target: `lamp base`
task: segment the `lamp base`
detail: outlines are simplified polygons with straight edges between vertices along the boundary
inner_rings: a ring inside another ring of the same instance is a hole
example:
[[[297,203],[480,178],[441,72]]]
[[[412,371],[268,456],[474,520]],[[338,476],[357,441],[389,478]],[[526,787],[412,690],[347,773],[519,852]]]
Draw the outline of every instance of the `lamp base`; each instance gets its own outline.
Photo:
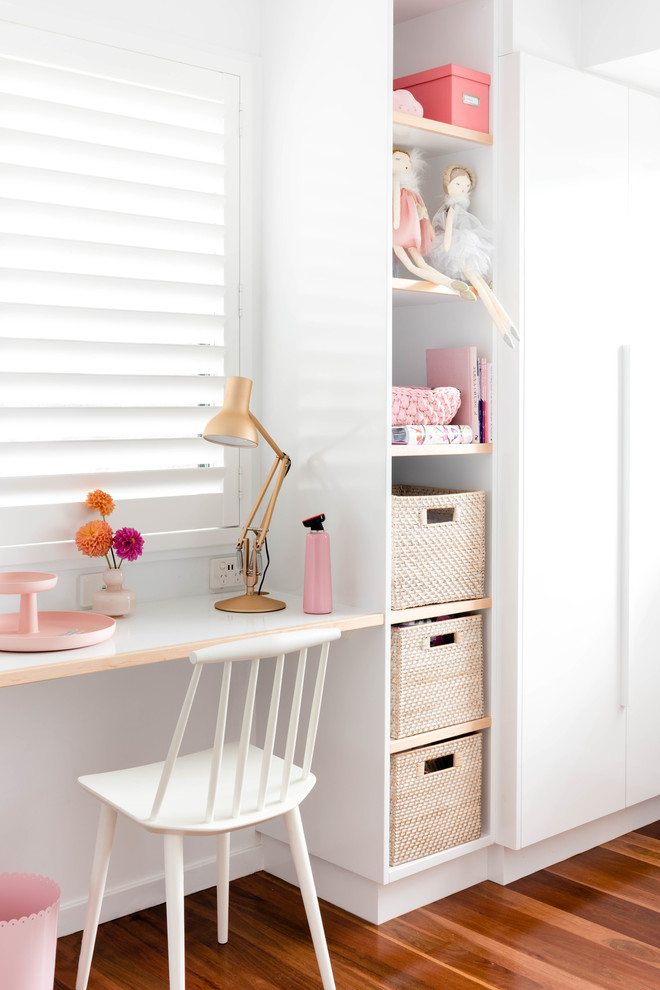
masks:
[[[250,595],[246,594],[215,602],[215,608],[222,611],[241,613],[252,613],[269,612],[281,610],[286,607],[286,603],[266,596],[258,593],[255,593]]]

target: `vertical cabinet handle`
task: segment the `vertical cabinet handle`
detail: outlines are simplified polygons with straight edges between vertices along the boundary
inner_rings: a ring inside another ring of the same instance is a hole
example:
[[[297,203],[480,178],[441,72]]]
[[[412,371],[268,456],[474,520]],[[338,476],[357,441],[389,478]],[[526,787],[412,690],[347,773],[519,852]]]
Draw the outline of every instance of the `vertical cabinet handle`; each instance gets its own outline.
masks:
[[[622,345],[619,349],[619,446],[618,454],[619,468],[619,655],[619,704],[626,709],[630,704],[630,496],[631,471],[630,455],[631,447],[631,345]]]

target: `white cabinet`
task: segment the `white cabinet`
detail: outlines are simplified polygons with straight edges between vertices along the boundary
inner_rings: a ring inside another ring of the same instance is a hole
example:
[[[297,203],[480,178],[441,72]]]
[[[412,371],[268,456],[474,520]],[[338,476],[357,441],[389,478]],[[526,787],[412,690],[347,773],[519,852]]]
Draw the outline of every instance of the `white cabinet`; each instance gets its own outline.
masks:
[[[622,643],[623,665],[622,701],[627,705],[627,766],[626,797],[629,805],[660,794],[660,718],[657,711],[660,694],[660,644],[657,619],[660,590],[660,536],[656,522],[658,494],[660,490],[660,464],[653,446],[658,401],[653,372],[660,359],[656,317],[650,314],[653,293],[648,291],[657,281],[657,236],[656,219],[660,214],[660,99],[643,93],[630,91],[630,219],[628,241],[640,290],[631,305],[629,366],[629,456],[623,466],[623,495],[627,502],[629,525],[623,550],[625,564],[623,593],[624,617],[627,621]]]
[[[518,502],[517,517],[509,521],[518,545],[517,567],[502,570],[502,589],[513,609],[502,609],[503,674],[500,717],[516,727],[502,742],[501,778],[506,794],[497,835],[505,845],[525,846],[619,810],[626,804],[626,712],[621,703],[620,599],[622,534],[619,353],[631,336],[626,302],[641,289],[627,261],[628,90],[593,76],[527,56],[507,56],[503,69],[503,113],[517,114],[518,125],[507,128],[502,162],[513,162],[511,181],[504,181],[502,195],[519,206],[518,249],[507,262],[516,270],[524,329],[521,365],[510,385],[518,392],[519,420],[513,405],[508,409],[509,422],[500,421],[504,458],[518,457],[520,485],[510,493]]]

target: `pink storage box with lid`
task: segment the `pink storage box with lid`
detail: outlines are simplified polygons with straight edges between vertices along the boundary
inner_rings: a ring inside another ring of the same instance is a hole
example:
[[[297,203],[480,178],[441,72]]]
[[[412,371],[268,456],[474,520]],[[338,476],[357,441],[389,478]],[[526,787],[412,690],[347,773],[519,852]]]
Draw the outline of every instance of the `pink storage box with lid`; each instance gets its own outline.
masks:
[[[449,64],[394,80],[394,90],[406,89],[422,104],[424,117],[458,126],[488,133],[489,129],[489,97],[490,75],[485,73],[452,64]]]

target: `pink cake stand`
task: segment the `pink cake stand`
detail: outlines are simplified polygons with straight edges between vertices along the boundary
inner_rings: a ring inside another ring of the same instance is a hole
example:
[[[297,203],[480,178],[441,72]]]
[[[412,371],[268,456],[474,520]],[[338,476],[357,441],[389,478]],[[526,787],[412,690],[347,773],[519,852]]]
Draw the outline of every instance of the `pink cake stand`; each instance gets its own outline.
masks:
[[[57,575],[37,572],[12,572],[0,574],[0,594],[16,594],[20,596],[20,608],[18,613],[0,615],[0,651],[41,652],[72,649],[97,644],[113,635],[116,621],[110,617],[84,612],[37,611],[37,593],[53,588],[57,582]]]

